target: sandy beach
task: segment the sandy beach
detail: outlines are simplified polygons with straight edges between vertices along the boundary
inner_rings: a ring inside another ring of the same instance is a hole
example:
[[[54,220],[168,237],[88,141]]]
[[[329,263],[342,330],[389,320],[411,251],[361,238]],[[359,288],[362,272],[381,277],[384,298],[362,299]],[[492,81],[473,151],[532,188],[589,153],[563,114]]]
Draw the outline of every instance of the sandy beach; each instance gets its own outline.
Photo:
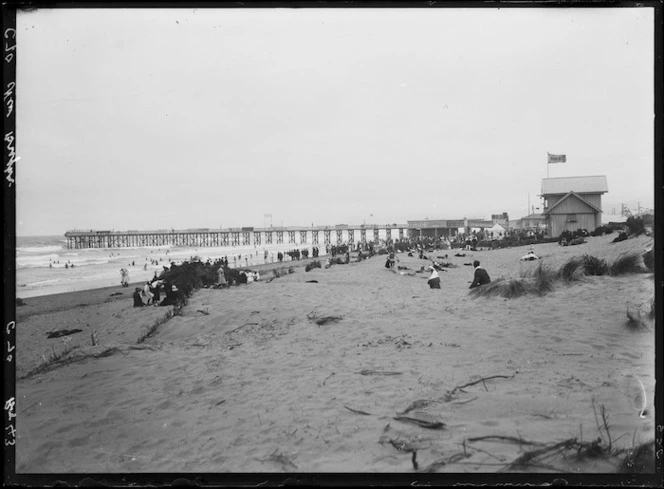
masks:
[[[17,473],[264,472],[496,472],[516,469],[509,465],[532,448],[574,438],[585,442],[603,437],[595,415],[601,407],[608,414],[612,447],[626,449],[654,439],[655,342],[654,321],[644,319],[646,328],[628,328],[625,308],[639,309],[646,318],[654,295],[653,273],[589,277],[569,285],[558,284],[545,296],[471,298],[467,293],[474,269],[466,264],[479,259],[492,278],[516,277],[523,268],[536,267],[539,262],[519,262],[527,247],[473,252],[449,250],[434,253],[457,266],[440,272],[441,290],[427,288],[428,273],[412,273],[431,262],[397,254],[403,275],[384,268],[385,256],[305,272],[303,265],[273,280],[266,264],[259,282],[222,289],[197,290],[179,315],[171,317],[169,307],[132,308],[132,288],[117,287],[29,298],[17,310]],[[536,245],[535,250],[545,264],[556,268],[572,257],[587,253],[611,261],[627,251],[641,254],[654,240],[643,236],[612,244],[613,234],[576,246]],[[620,456],[570,459],[561,455],[520,467],[518,471],[590,473],[615,472]],[[45,359],[68,351],[61,366],[34,374]],[[49,331],[81,329],[70,335],[47,339]],[[163,321],[154,335],[139,343],[153,325]]]

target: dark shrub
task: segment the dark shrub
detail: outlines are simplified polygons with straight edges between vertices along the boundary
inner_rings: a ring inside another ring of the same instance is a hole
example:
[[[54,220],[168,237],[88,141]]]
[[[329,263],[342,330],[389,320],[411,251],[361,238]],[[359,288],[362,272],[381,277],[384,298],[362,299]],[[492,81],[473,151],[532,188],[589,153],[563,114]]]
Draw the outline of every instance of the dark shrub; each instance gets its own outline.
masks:
[[[306,265],[305,270],[307,272],[315,268],[322,268],[321,262],[317,260],[315,260],[310,263]]]

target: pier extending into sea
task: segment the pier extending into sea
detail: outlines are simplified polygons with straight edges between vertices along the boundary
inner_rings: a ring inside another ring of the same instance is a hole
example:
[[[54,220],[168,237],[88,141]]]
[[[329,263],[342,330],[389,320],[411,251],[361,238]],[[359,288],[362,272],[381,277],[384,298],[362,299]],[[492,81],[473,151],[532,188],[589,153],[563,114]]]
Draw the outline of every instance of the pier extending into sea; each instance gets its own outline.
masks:
[[[94,248],[113,248],[159,246],[187,246],[206,247],[259,246],[277,244],[310,245],[324,245],[365,243],[371,241],[404,239],[408,234],[408,224],[391,224],[384,225],[364,224],[362,225],[346,225],[299,227],[279,227],[259,228],[249,227],[222,229],[203,228],[180,230],[162,230],[144,231],[136,230],[122,231],[100,230],[71,230],[66,232],[67,247],[71,249]]]

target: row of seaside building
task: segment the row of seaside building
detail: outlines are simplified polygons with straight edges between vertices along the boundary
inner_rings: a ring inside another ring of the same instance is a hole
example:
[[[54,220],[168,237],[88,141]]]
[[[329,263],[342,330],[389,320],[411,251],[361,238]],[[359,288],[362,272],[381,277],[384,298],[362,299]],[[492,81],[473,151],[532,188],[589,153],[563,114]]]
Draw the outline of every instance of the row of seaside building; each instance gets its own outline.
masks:
[[[493,233],[494,237],[504,236],[507,230],[523,230],[537,232],[542,232],[551,237],[558,237],[565,231],[575,231],[582,228],[590,232],[603,225],[602,195],[608,192],[606,175],[599,176],[587,176],[548,178],[542,179],[541,197],[543,201],[543,212],[530,214],[517,220],[510,220],[507,213],[492,215],[491,220],[477,219],[459,219],[455,220],[431,219],[408,221],[409,235],[434,237],[438,236],[451,237],[461,233],[471,233],[476,232]]]

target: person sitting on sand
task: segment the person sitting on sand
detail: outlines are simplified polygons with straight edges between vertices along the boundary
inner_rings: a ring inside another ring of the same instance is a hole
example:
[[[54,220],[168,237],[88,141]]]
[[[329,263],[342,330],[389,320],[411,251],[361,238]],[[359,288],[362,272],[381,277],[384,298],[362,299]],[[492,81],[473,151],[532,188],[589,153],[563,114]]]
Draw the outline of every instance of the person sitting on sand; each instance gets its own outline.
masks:
[[[144,305],[141,294],[141,289],[140,287],[136,287],[133,296],[133,307],[143,307]]]
[[[469,288],[472,288],[487,284],[491,282],[490,278],[488,274],[484,269],[480,267],[480,263],[477,259],[473,263],[474,268],[475,266],[474,278]]]
[[[435,268],[433,266],[429,266],[428,269],[431,270],[431,274],[428,280],[428,283],[431,289],[440,289],[440,280],[439,275]]]
[[[535,255],[533,246],[531,245],[528,253],[520,258],[520,260],[525,261],[533,261],[538,259],[540,258],[536,256],[538,255]]]

